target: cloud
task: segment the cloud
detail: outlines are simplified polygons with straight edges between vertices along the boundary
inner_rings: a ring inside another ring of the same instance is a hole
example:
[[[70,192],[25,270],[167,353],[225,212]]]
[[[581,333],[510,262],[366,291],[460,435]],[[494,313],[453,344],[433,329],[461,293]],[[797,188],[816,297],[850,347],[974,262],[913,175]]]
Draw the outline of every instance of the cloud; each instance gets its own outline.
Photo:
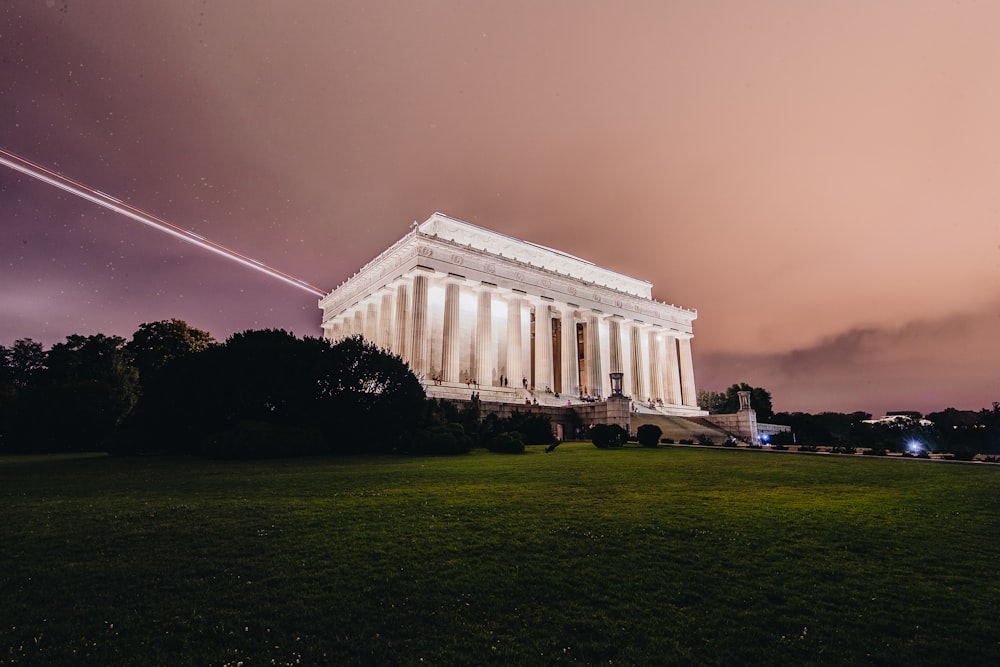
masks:
[[[708,353],[698,356],[699,387],[720,391],[734,382],[745,381],[770,390],[778,411],[852,411],[858,409],[878,413],[893,409],[914,409],[926,412],[951,407],[978,409],[1000,399],[1000,345],[1000,300],[999,296],[973,312],[914,320],[899,327],[855,327],[826,338],[813,345],[770,354]]]

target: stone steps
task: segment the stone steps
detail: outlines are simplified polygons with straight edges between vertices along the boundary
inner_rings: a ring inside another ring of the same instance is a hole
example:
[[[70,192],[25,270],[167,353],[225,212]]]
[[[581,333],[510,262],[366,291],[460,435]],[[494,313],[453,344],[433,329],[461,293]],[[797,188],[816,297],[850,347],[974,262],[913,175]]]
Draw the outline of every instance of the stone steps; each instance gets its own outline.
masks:
[[[683,439],[690,439],[696,442],[700,435],[706,435],[719,444],[727,437],[727,433],[703,419],[672,416],[660,414],[651,414],[647,408],[645,412],[634,412],[631,417],[631,429],[634,434],[642,424],[652,424],[658,426],[662,431],[661,438],[671,438],[677,441]]]

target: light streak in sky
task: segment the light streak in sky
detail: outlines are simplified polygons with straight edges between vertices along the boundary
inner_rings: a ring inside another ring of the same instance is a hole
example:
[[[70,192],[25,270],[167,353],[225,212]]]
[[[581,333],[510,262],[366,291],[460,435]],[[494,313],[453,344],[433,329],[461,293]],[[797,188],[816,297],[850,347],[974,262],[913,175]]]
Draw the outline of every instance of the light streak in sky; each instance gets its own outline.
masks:
[[[328,294],[319,288],[254,259],[212,241],[200,235],[177,226],[124,202],[117,198],[85,185],[12,153],[0,147],[0,163],[14,170],[70,193],[160,231],[280,280],[321,297]]]

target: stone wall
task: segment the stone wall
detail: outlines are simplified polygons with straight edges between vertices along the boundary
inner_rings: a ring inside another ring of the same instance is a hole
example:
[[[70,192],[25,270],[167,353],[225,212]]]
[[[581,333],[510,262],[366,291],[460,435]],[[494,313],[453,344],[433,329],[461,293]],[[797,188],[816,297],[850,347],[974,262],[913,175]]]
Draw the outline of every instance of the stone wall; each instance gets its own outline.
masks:
[[[559,440],[575,439],[583,436],[583,432],[577,433],[577,428],[585,430],[595,424],[616,424],[630,432],[630,413],[628,399],[617,399],[612,397],[605,401],[565,406],[534,405],[481,401],[480,408],[482,415],[495,414],[501,419],[510,417],[514,412],[545,415],[551,420],[553,431]]]
[[[757,439],[757,436],[764,434],[771,436],[778,433],[791,431],[791,427],[783,425],[769,424],[757,422],[754,411],[741,411],[736,413],[724,414],[712,414],[703,418],[721,429],[747,442],[751,442]]]

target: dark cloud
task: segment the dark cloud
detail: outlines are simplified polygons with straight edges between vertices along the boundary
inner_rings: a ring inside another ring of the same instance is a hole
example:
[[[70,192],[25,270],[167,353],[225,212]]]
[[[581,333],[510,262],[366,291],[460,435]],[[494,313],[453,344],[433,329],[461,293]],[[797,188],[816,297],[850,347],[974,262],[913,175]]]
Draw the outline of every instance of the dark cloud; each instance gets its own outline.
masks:
[[[721,390],[736,381],[745,381],[771,390],[778,411],[864,410],[883,413],[887,410],[908,409],[928,412],[945,408],[980,409],[991,403],[983,397],[1000,396],[1000,347],[994,343],[1000,339],[1000,300],[999,296],[983,311],[913,321],[891,329],[868,327],[847,330],[811,346],[780,353],[762,354],[709,353],[698,355],[700,387]]]

